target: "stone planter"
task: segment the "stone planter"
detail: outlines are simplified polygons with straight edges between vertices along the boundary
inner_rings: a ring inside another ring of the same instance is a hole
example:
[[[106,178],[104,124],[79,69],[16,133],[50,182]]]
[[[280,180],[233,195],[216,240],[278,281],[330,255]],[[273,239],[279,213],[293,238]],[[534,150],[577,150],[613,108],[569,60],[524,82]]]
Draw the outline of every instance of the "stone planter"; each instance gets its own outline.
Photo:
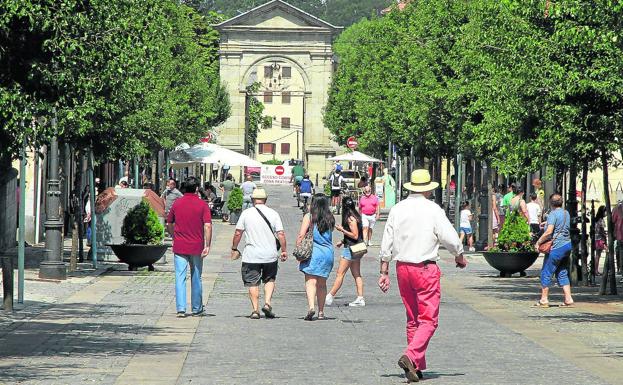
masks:
[[[500,276],[505,277],[510,276],[515,273],[522,273],[531,266],[532,266],[538,257],[538,252],[495,252],[491,251],[482,253],[488,264],[500,271]]]
[[[127,264],[130,271],[134,271],[139,267],[147,266],[150,271],[154,270],[153,264],[162,258],[169,246],[167,245],[150,245],[128,244],[118,244],[116,245],[109,245],[117,257],[123,262]]]

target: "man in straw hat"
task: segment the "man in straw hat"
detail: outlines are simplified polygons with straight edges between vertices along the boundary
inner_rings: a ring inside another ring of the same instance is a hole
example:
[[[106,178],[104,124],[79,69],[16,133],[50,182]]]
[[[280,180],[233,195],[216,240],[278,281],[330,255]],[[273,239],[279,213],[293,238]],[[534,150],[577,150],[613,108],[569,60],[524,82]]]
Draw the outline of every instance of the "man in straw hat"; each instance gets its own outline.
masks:
[[[436,262],[439,258],[438,250],[441,243],[455,258],[456,266],[465,269],[467,262],[463,255],[463,247],[455,230],[440,207],[428,199],[431,193],[440,184],[431,181],[429,171],[420,169],[412,172],[410,182],[404,184],[404,188],[412,192],[410,196],[393,207],[389,214],[382,239],[379,286],[383,292],[387,292],[390,286],[389,271],[389,262],[393,259],[397,260],[396,271],[399,290],[406,310],[407,322],[406,330],[408,346],[398,362],[410,382],[418,382],[422,377],[422,370],[426,369],[425,353],[429,342],[437,327],[441,292],[440,287],[440,270]]]
[[[286,241],[282,220],[276,211],[266,206],[267,194],[263,188],[256,188],[251,195],[254,207],[243,211],[236,225],[236,229],[232,243],[232,259],[237,259],[240,255],[238,247],[244,232],[245,236],[245,247],[242,253],[242,263],[241,272],[244,286],[248,288],[249,296],[253,308],[250,319],[260,319],[259,306],[259,283],[264,282],[265,304],[261,309],[267,318],[275,318],[271,304],[278,268],[278,260],[280,256],[282,261],[287,260]]]

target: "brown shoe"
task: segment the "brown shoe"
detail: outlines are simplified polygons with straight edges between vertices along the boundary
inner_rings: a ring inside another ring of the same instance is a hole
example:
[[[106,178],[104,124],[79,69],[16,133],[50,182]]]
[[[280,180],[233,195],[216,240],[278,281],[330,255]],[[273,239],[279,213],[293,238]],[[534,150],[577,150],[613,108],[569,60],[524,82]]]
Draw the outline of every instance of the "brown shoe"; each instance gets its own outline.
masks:
[[[411,361],[406,355],[402,355],[398,361],[399,367],[405,371],[405,375],[409,382],[419,382],[419,377],[417,374],[417,369]]]

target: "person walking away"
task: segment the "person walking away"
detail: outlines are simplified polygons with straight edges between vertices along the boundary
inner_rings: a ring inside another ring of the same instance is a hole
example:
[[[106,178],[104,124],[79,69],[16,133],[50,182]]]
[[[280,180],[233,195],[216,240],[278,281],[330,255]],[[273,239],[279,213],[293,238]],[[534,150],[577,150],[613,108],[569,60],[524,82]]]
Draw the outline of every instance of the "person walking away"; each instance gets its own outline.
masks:
[[[340,174],[343,170],[343,167],[340,162],[339,159],[337,162],[336,160],[335,167],[335,172],[338,172],[339,170]]]
[[[362,175],[357,185],[357,188],[362,189],[367,186],[369,185],[367,176],[363,175]]]
[[[563,261],[570,254],[572,247],[570,236],[570,216],[568,212],[562,208],[563,200],[560,194],[555,193],[550,196],[550,203],[551,211],[548,216],[544,233],[537,241],[535,245],[537,251],[542,243],[551,239],[552,243],[551,249],[544,259],[540,277],[541,287],[541,297],[537,302],[535,306],[540,307],[549,307],[549,302],[548,298],[552,275],[556,274],[558,285],[561,286],[564,294],[564,300],[562,306],[571,306],[574,302],[571,293],[567,264]]]
[[[342,186],[344,183],[344,179],[341,174],[341,170],[336,170],[330,177],[329,181],[331,188],[331,206],[333,211],[339,214],[340,210],[340,201]]]
[[[195,177],[186,178],[185,185],[186,189],[184,195],[173,203],[167,216],[167,228],[173,239],[173,245],[175,276],[176,310],[177,316],[182,318],[186,316],[186,291],[187,273],[190,265],[191,287],[191,305],[192,315],[196,316],[205,313],[202,298],[202,284],[201,277],[202,273],[203,259],[209,254],[212,235],[212,226],[210,209],[206,203],[198,197],[197,192],[200,183]]]
[[[539,234],[541,230],[540,227],[542,215],[542,209],[538,202],[538,197],[537,193],[532,193],[530,196],[530,202],[526,206],[528,213],[530,229],[534,240]]]
[[[224,164],[222,165],[221,174],[221,182],[222,182],[230,175],[229,173],[230,167],[228,164]],[[233,180],[233,177],[232,178]]]
[[[303,209],[304,213],[307,210],[308,204],[311,199],[313,192],[314,186],[308,174],[305,174],[303,178],[300,183],[299,190],[300,188],[300,195],[303,200]]]
[[[540,206],[541,207],[541,211],[543,211],[545,203],[545,193],[542,187],[542,182],[539,178],[534,178],[532,182],[532,185],[537,196],[537,202]]]
[[[614,234],[616,242],[616,248],[615,253],[617,265],[617,271],[620,275],[623,271],[623,266],[622,268],[623,260],[623,199],[619,198],[617,205],[612,212],[612,217],[614,228]]]
[[[529,224],[529,214],[527,208],[526,202],[523,198],[524,196],[524,192],[523,187],[517,186],[514,191],[516,195],[511,199],[508,206],[510,211],[517,211]]]
[[[238,246],[244,233],[245,237],[245,247],[242,253],[242,260],[241,273],[244,286],[248,288],[248,293],[252,307],[251,319],[260,319],[259,306],[259,283],[264,282],[264,297],[265,303],[261,310],[268,319],[276,317],[271,304],[277,275],[279,258],[283,261],[287,261],[286,240],[282,220],[277,212],[266,205],[267,197],[266,190],[256,187],[251,196],[254,208],[243,211],[236,225],[236,229],[232,242],[232,259],[236,259],[239,253]],[[279,240],[280,250],[276,246],[275,238]]]
[[[329,203],[329,199],[323,194],[317,194],[311,201],[310,213],[304,215],[297,239],[297,246],[300,246],[308,231],[312,231],[312,254],[310,258],[299,263],[299,270],[305,274],[305,287],[308,304],[308,311],[304,319],[307,321],[312,321],[316,311],[315,302],[318,306],[318,320],[325,320],[324,312],[325,298],[327,291],[326,281],[333,267],[334,261],[333,255],[332,232],[335,225],[335,219],[330,210]]]
[[[377,220],[380,218],[380,206],[378,197],[372,193],[372,188],[368,185],[363,188],[363,196],[360,197],[359,202],[359,211],[361,215],[363,228],[363,240],[367,246],[372,246],[372,237],[373,229]]]
[[[296,163],[293,167],[291,172],[292,174],[291,181],[289,182],[293,183],[293,196],[296,197],[297,191],[299,191],[300,182],[303,180],[305,174],[305,170],[303,166],[299,163]],[[294,162],[294,160],[291,161]]]
[[[439,184],[432,181],[428,170],[420,169],[412,171],[410,182],[404,184],[404,188],[411,192],[410,196],[400,202],[390,210],[383,236],[380,254],[380,274],[378,285],[385,294],[390,289],[389,264],[392,259],[397,260],[396,269],[398,286],[407,315],[406,332],[408,346],[397,363],[404,370],[408,381],[418,382],[422,376],[422,371],[427,368],[426,353],[429,342],[437,328],[441,294],[440,281],[441,272],[436,263],[440,244],[444,246],[455,258],[456,267],[464,268],[468,265],[463,255],[463,246],[453,226],[449,221],[443,209],[428,199]]]
[[[500,208],[499,205],[501,197],[501,193],[500,195],[498,186],[493,188],[493,193],[491,196],[490,212],[492,213],[492,221],[493,243],[494,246],[497,242],[497,237],[501,228]]]
[[[363,231],[362,218],[356,209],[354,200],[349,197],[345,197],[342,202],[342,225],[337,225],[336,230],[344,234],[344,239],[336,245],[339,248],[343,246],[342,255],[338,268],[335,281],[330,292],[326,296],[326,303],[329,307],[333,304],[334,298],[342,286],[345,275],[349,269],[355,281],[357,296],[355,300],[348,305],[352,307],[361,307],[365,306],[365,302],[363,290],[363,279],[361,275],[361,258],[357,258],[353,257],[349,247],[363,241]]]
[[[182,197],[183,195],[177,188],[177,183],[174,178],[170,178],[167,182],[166,187],[162,194],[161,193],[161,197],[165,202],[165,215],[168,214],[173,204],[177,199]]]
[[[608,255],[607,240],[607,234],[605,226],[606,207],[602,205],[599,207],[595,217],[595,248],[596,252],[595,263],[595,275],[601,275],[600,270],[600,260],[602,252],[605,251]]]
[[[467,238],[467,243],[470,251],[476,251],[473,247],[473,232],[471,222],[473,219],[473,215],[470,209],[470,204],[467,200],[461,205],[460,218],[460,240],[462,245],[466,236]]]
[[[253,177],[251,175],[247,175],[246,180],[240,187],[243,193],[243,204],[242,209],[243,211],[248,208],[252,207],[252,201],[251,196],[253,192],[257,187],[253,181]]]
[[[232,191],[235,187],[235,183],[231,174],[227,174],[226,178],[219,186],[223,198],[222,199],[224,203],[222,210],[223,214],[223,221],[225,222],[229,220],[229,216],[228,201],[230,195]]]

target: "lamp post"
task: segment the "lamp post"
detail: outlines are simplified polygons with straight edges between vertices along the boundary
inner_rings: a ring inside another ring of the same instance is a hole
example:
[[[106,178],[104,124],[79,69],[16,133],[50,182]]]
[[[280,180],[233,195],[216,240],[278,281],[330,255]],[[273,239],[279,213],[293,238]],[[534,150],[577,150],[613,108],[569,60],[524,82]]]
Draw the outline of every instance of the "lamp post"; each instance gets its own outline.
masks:
[[[54,133],[50,145],[50,169],[48,181],[48,189],[46,201],[46,209],[47,219],[44,225],[46,233],[45,245],[46,247],[44,261],[40,263],[39,278],[48,279],[65,280],[67,277],[66,266],[63,260],[62,251],[63,247],[62,240],[62,236],[63,220],[60,215],[60,200],[61,196],[59,174],[59,158],[58,149],[57,126],[56,108],[53,108],[52,127]]]
[[[489,205],[488,182],[490,178],[490,171],[485,161],[482,165],[484,172],[481,182],[480,197],[479,195],[480,202],[479,229],[479,236],[478,240],[475,244],[476,251],[484,251],[488,244],[488,219]]]

